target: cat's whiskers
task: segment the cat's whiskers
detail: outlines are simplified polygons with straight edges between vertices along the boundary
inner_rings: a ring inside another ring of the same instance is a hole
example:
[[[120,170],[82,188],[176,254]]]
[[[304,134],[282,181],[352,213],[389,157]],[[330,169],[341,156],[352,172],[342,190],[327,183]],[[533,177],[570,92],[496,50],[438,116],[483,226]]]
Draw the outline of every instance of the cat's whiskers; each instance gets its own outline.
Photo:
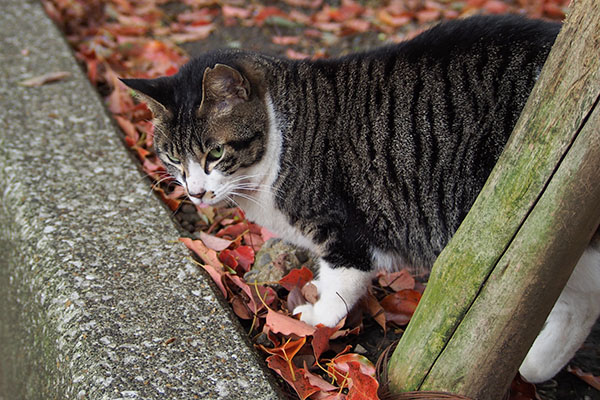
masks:
[[[170,183],[174,184],[178,186],[183,186],[179,181],[170,175],[166,175],[157,181],[153,182],[147,194],[148,196],[152,194],[153,190],[154,191],[158,189],[160,184],[171,179],[173,180]]]
[[[258,192],[266,193],[271,195],[275,198],[283,198],[283,194],[280,189],[273,190],[273,186],[266,184],[258,184],[251,182],[245,182],[241,183],[234,184],[232,189],[235,190],[253,191]]]
[[[255,198],[251,196],[231,190],[230,192],[229,190],[229,194],[243,198],[248,200],[254,203],[258,206],[264,211],[268,211],[269,209],[268,207],[263,204]],[[230,196],[225,196],[228,197]]]
[[[250,175],[242,175],[233,179],[229,182],[230,184],[245,180],[251,180],[249,179],[268,175],[266,174],[254,174]]]
[[[233,199],[234,198],[228,195],[225,195],[224,198],[228,201],[234,204],[236,207],[241,209],[242,207]]]

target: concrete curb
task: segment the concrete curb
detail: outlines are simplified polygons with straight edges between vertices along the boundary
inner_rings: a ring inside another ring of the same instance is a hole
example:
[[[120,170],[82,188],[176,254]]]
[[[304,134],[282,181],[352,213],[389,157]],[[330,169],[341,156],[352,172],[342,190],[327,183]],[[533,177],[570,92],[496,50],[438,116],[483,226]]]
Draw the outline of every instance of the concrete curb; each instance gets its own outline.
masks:
[[[156,200],[122,144],[97,95],[77,65],[67,44],[35,0],[2,0],[0,22],[0,399],[277,399],[281,396],[229,309],[222,307],[207,279],[188,258],[188,250],[176,242],[178,235],[164,207]],[[18,85],[21,80],[53,71],[70,71],[70,79],[33,89]]]

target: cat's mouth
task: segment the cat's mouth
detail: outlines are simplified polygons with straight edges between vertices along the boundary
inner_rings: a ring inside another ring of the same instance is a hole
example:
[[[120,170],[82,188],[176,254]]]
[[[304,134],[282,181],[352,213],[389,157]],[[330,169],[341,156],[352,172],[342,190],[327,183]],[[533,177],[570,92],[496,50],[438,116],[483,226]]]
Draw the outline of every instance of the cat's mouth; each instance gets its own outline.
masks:
[[[195,206],[202,208],[228,205],[229,206],[238,206],[232,198],[231,196],[219,196],[211,192],[206,192],[202,195],[196,194],[191,196],[188,191],[188,197],[192,202]]]
[[[222,202],[224,200],[218,198],[213,191],[203,191],[196,193],[190,193],[189,190],[187,192],[188,196],[193,203],[199,207],[203,208],[210,206],[214,206]]]

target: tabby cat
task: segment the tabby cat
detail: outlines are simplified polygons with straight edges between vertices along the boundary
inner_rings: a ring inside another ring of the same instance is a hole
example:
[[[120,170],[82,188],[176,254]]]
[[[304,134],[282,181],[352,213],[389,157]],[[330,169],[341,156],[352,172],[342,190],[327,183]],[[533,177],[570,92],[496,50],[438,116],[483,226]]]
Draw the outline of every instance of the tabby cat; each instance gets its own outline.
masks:
[[[502,17],[477,17],[441,24],[407,42],[330,60],[295,61],[238,50],[212,51],[186,64],[176,75],[151,80],[127,79],[123,82],[138,92],[155,115],[155,150],[170,172],[187,190],[190,200],[198,205],[230,202],[240,205],[248,217],[292,243],[310,249],[319,256],[318,301],[294,309],[306,323],[335,326],[367,291],[375,269],[405,265],[429,269],[465,216],[502,151],[560,29],[559,24],[508,16]],[[582,343],[600,313],[600,240],[597,232],[520,369],[527,380],[538,382],[548,379],[561,369]]]

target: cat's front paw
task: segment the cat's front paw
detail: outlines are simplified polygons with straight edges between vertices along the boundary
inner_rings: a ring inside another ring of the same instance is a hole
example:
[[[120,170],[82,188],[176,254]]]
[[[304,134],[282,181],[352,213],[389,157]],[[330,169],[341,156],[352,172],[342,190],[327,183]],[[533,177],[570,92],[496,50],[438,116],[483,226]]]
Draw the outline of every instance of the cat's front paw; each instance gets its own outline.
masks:
[[[340,320],[346,315],[347,311],[345,306],[341,309],[335,307],[335,305],[328,304],[321,299],[314,304],[306,304],[296,307],[293,311],[294,315],[301,313],[300,320],[314,326],[321,324],[328,327],[335,327]]]

